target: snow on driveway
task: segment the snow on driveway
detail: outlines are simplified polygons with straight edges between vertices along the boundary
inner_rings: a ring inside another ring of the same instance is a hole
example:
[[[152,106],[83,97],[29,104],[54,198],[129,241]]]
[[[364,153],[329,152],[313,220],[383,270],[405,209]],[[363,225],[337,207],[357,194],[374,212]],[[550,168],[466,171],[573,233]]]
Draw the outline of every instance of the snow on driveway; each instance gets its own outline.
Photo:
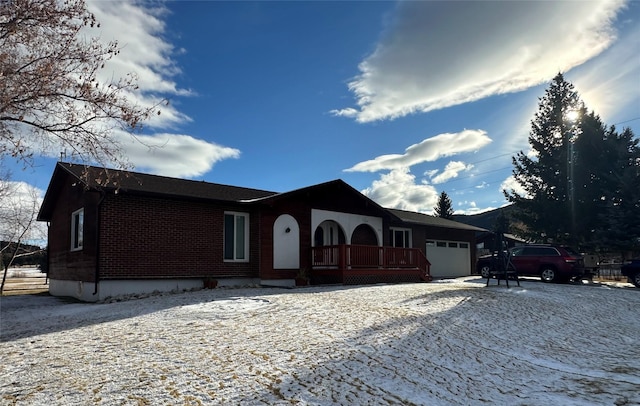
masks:
[[[48,296],[10,296],[1,298],[0,379],[1,404],[58,405],[164,404],[321,405],[472,405],[493,404],[526,405],[640,405],[640,290],[627,285],[556,285],[524,280],[520,287],[486,286],[478,276],[418,284],[315,287],[294,289],[264,288],[220,289],[155,296],[122,302],[86,305]]]

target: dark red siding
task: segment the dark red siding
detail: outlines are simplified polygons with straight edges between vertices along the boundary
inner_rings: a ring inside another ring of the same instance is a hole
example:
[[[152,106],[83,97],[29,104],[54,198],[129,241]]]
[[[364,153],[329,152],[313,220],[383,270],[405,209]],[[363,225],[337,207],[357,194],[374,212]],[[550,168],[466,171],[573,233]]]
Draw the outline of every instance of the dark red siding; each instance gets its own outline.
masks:
[[[60,280],[75,280],[89,282],[95,282],[96,248],[97,202],[101,196],[96,192],[85,192],[81,186],[68,182],[63,185],[61,193],[57,196],[56,209],[49,224],[48,236],[49,252],[49,278]],[[71,251],[71,219],[72,213],[84,207],[83,250]]]
[[[283,214],[288,214],[295,218],[300,228],[300,268],[310,270],[311,266],[311,252],[313,232],[311,228],[311,213],[313,209],[383,217],[383,229],[387,229],[388,224],[380,208],[372,204],[356,192],[341,185],[334,185],[333,187],[317,190],[312,190],[290,196],[288,198],[275,201],[263,206],[261,210],[260,239],[261,243],[260,262],[260,276],[264,279],[294,278],[298,270],[279,270],[273,268],[273,228],[276,218]]]

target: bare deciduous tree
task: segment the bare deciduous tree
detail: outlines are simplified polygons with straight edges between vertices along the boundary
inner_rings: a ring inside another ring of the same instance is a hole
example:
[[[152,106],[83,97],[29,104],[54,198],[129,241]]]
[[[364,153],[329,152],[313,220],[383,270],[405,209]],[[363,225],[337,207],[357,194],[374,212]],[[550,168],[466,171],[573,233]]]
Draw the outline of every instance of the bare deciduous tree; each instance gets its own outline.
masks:
[[[158,105],[142,106],[132,102],[137,87],[135,75],[103,81],[99,74],[106,62],[120,52],[116,41],[105,45],[96,38],[85,38],[83,28],[98,26],[96,19],[87,9],[83,0],[12,0],[0,2],[0,157],[11,156],[24,163],[29,163],[34,155],[53,147],[70,150],[78,160],[127,167],[128,163],[121,150],[113,129],[123,129],[132,134],[140,128],[142,122],[155,112],[159,114]]]
[[[3,275],[0,287],[0,294],[3,291],[8,271],[16,258],[20,255],[21,247],[26,239],[45,239],[36,226],[36,221],[40,200],[36,189],[19,183],[9,181],[3,176],[0,180],[0,222],[0,243],[0,257],[3,268]]]

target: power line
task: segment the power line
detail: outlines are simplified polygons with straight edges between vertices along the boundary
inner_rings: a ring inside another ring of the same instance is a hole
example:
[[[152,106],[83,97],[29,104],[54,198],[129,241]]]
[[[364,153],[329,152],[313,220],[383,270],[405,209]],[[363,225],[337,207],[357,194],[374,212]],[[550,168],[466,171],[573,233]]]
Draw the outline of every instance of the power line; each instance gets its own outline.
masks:
[[[454,182],[472,178],[486,174],[501,171],[507,169],[512,169],[512,165],[507,167],[505,167],[483,172],[478,173],[463,177],[456,177],[441,183],[437,184],[432,184],[432,186],[443,185]],[[522,151],[523,150],[514,151],[493,156],[480,160],[468,163],[473,165],[511,155],[512,156]],[[615,126],[633,121],[640,120],[640,117],[636,117],[630,119],[621,121],[613,124]],[[456,189],[457,190],[463,190],[468,189],[477,188],[477,185],[468,187]],[[488,183],[498,182],[498,180],[493,180],[495,181],[483,182]],[[420,178],[427,179],[424,176]],[[398,182],[393,184],[399,184]]]
[[[633,121],[640,120],[640,117],[635,117],[637,118],[634,118],[623,121],[616,123],[612,124],[615,126],[616,125],[622,124]]]
[[[441,185],[461,180],[467,179],[486,174],[501,171],[506,169],[510,169],[513,167],[509,166],[492,170],[474,174],[464,177],[459,177],[453,178],[450,180],[444,182],[438,184]]]

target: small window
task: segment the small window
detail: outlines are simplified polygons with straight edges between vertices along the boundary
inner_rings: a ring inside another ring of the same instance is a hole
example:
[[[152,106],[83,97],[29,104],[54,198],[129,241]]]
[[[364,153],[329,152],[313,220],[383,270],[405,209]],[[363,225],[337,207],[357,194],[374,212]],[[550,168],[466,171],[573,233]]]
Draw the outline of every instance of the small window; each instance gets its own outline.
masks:
[[[437,247],[446,247],[446,242],[438,241],[436,244]]]
[[[426,245],[429,246],[435,246],[435,241],[426,241]]]
[[[467,243],[460,243],[459,246],[460,248],[464,248],[465,249],[469,248],[469,244]]]
[[[449,248],[457,248],[458,246],[458,244],[454,242],[449,242],[448,245]]]
[[[390,242],[392,247],[407,248],[411,248],[411,229],[390,228]]]
[[[84,213],[84,209],[80,209],[73,212],[71,216],[71,250],[73,251],[82,250],[83,246],[83,235]]]
[[[224,260],[227,261],[248,262],[249,234],[249,215],[246,213],[241,213],[227,212],[224,216]]]

